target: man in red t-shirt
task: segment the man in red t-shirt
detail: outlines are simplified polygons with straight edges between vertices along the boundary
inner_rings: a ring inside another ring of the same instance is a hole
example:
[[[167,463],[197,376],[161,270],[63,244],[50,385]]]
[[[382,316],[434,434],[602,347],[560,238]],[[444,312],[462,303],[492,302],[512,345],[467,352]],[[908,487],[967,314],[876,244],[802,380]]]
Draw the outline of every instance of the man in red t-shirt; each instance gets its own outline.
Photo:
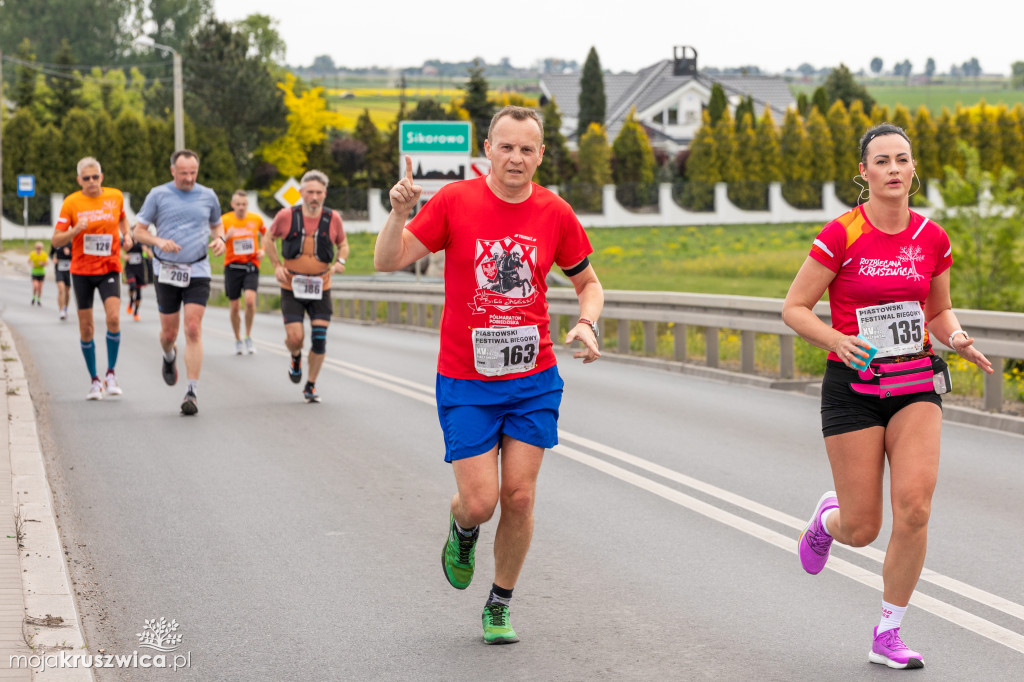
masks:
[[[292,355],[288,376],[294,384],[302,381],[301,354],[304,343],[304,317],[309,314],[311,329],[311,346],[308,357],[309,365],[308,379],[302,392],[307,403],[320,403],[320,397],[315,384],[324,360],[328,328],[333,311],[330,293],[332,273],[344,273],[349,247],[339,212],[324,207],[328,178],[322,171],[310,170],[305,173],[300,182],[301,206],[279,210],[269,230],[264,247],[266,255],[273,265],[276,278],[281,286],[281,306],[286,332],[286,346]],[[282,239],[280,256],[275,245],[276,238]]]
[[[485,643],[498,644],[519,641],[509,621],[509,603],[532,538],[534,493],[544,450],[557,444],[557,419],[563,384],[558,374],[550,335],[546,296],[546,274],[556,264],[571,278],[580,302],[580,320],[566,336],[566,344],[579,339],[584,347],[573,355],[588,364],[599,357],[596,323],[603,306],[603,291],[588,257],[593,249],[572,209],[560,197],[531,181],[543,155],[543,124],[534,110],[508,105],[493,117],[484,146],[492,171],[486,177],[449,184],[427,202],[407,227],[405,222],[420,198],[421,187],[415,184],[411,159],[406,157],[406,175],[390,191],[392,210],[375,243],[375,268],[384,272],[403,268],[431,252],[445,250],[445,304],[442,318],[437,383],[438,412],[446,444],[446,461],[452,463],[458,491],[452,498],[448,537],[441,556],[448,583],[459,590],[468,587],[475,571],[474,552],[480,525],[490,519],[499,503],[502,509],[494,540],[495,578],[482,615]]]

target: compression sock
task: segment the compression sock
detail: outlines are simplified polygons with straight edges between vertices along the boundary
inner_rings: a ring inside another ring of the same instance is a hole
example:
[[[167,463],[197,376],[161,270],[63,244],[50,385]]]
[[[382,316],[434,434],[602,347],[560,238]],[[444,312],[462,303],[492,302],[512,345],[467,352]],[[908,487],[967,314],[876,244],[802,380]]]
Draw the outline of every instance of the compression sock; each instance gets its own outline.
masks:
[[[187,379],[187,391],[197,395],[197,392],[199,380],[197,379]]]
[[[492,587],[486,604],[498,603],[509,606],[513,593],[513,589],[506,589],[492,583]]]
[[[108,358],[108,370],[113,370],[116,364],[121,337],[121,333],[108,331],[106,335],[106,342]]]
[[[97,377],[95,354],[95,344],[93,340],[86,342],[81,340],[81,348],[87,367],[87,369],[91,377]]]

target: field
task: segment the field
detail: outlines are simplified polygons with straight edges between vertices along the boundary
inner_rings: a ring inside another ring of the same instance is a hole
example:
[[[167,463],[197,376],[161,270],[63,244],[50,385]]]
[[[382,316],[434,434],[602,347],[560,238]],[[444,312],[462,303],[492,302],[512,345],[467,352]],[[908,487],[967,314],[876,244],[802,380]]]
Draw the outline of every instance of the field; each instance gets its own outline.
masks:
[[[959,83],[938,83],[927,85],[909,85],[891,81],[875,83],[870,80],[863,81],[872,97],[881,105],[886,106],[892,110],[896,105],[903,104],[913,113],[922,105],[927,106],[934,116],[940,114],[943,107],[947,107],[950,111],[954,111],[958,103],[967,106],[973,106],[983,99],[990,105],[1005,104],[1010,108],[1019,103],[1024,103],[1024,90],[1011,90],[1006,80],[983,80],[976,83],[966,79]],[[795,95],[804,92],[810,98],[817,84],[794,84],[790,85]]]

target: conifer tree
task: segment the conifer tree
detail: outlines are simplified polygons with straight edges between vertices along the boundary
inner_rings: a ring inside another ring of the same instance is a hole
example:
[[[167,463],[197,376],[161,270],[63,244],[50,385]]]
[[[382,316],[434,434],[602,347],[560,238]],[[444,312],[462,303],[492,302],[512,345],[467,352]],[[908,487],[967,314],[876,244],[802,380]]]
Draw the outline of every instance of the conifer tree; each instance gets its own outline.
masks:
[[[714,131],[709,114],[706,109],[702,115],[702,123],[690,145],[690,152],[686,164],[686,181],[679,201],[685,208],[695,211],[706,211],[714,209],[714,185],[722,180],[720,173]]]
[[[822,184],[830,181],[835,177],[836,167],[833,155],[833,142],[827,121],[822,113],[815,107],[811,111],[805,123],[805,128],[811,152],[809,158],[809,167],[811,187],[817,198],[816,206],[821,206],[822,196]]]
[[[965,143],[968,147],[977,148],[977,123],[972,116],[970,109],[958,103],[954,113],[958,134],[958,138]]]
[[[61,132],[54,124],[50,123],[37,128],[35,146],[37,155],[36,162],[36,196],[48,198],[52,193],[60,191],[63,160],[60,155],[62,137]],[[48,202],[37,202],[35,215],[42,217],[44,211],[49,212]],[[51,216],[51,222],[56,223],[56,216]]]
[[[827,114],[831,103],[827,93],[823,86],[820,86],[814,90],[811,103],[813,107],[817,109],[823,116]]]
[[[542,163],[537,170],[534,181],[543,186],[549,186],[553,185],[564,186],[571,183],[576,173],[575,164],[568,150],[566,138],[561,132],[562,118],[556,102],[553,98],[543,107],[541,114],[544,125],[544,144],[545,148]]]
[[[365,188],[378,188],[383,189],[392,186],[396,179],[386,175],[388,166],[385,160],[386,146],[384,138],[380,131],[371,119],[368,109],[364,108],[356,122],[352,137],[365,145],[367,149],[364,162],[365,172]]]
[[[913,125],[913,120],[909,111],[904,105],[898,105],[893,109],[891,123],[901,128],[905,131],[912,142],[916,140],[916,132]]]
[[[20,43],[16,55],[18,59],[28,64],[19,64],[15,69],[15,85],[12,92],[8,91],[8,96],[12,97],[18,109],[28,108],[32,106],[35,95],[38,70],[33,66],[36,61],[36,56],[31,41],[26,37]]]
[[[583,67],[580,82],[580,89],[578,97],[578,108],[579,114],[577,132],[579,138],[588,131],[591,124],[596,123],[601,126],[605,126],[606,106],[606,98],[602,71],[599,58],[595,48],[591,47]]]
[[[936,122],[936,143],[941,155],[940,161],[943,169],[939,179],[946,177],[945,166],[950,165],[955,168],[962,174],[965,170],[965,159],[960,152],[960,148],[957,143],[960,138],[959,128],[955,117],[948,107],[943,106],[939,117]]]
[[[1017,103],[1013,108],[1007,109],[1000,115],[999,124],[1004,146],[1004,164],[1017,178],[1024,177],[1024,105]]]
[[[484,76],[484,67],[478,59],[474,59],[473,66],[468,69],[469,78],[463,88],[466,94],[461,107],[466,110],[473,127],[473,135],[475,143],[474,153],[482,153],[489,126],[495,111],[494,105],[488,98],[488,83]],[[411,119],[416,120],[415,115]]]
[[[617,187],[617,196],[620,203],[628,207],[636,207],[656,202],[657,196],[654,181],[656,163],[648,136],[636,118],[635,107],[629,114],[612,145],[613,163],[613,180]]]
[[[788,109],[783,122],[780,138],[780,150],[782,158],[782,172],[783,178],[782,195],[791,206],[798,208],[812,208],[820,206],[820,193],[816,192],[811,180],[811,168],[808,162],[813,152],[802,120],[796,110]]]
[[[87,156],[96,156],[92,141],[94,136],[94,130],[92,117],[80,108],[74,108],[66,113],[61,128],[61,143],[60,148],[61,168],[55,183],[55,192],[69,194],[80,189],[76,181],[77,171],[77,162]]]
[[[716,126],[721,119],[724,113],[728,111],[728,101],[724,90],[720,83],[715,82],[712,86],[707,107],[711,125]]]
[[[81,78],[77,71],[71,73],[70,68],[76,63],[68,38],[63,38],[55,58],[57,64],[63,67],[59,75],[51,74],[49,78],[49,86],[54,93],[53,104],[53,120],[61,123],[71,110],[78,106],[80,96]]]
[[[766,186],[770,183],[782,181],[782,160],[779,139],[779,132],[773,118],[771,108],[767,105],[758,120],[755,135],[758,160],[755,166],[756,170],[752,177]]]
[[[1004,145],[1002,141],[998,124],[999,111],[997,107],[987,105],[983,97],[976,106],[977,114],[977,122],[975,142],[974,146],[978,150],[980,162],[983,170],[997,173],[1003,165],[1003,151]],[[1004,109],[1006,105],[1001,105]]]
[[[737,207],[748,210],[767,210],[767,185],[759,179],[760,171],[759,167],[760,160],[757,137],[752,114],[747,111],[739,123],[735,134],[734,163],[738,169],[740,177],[729,184],[728,195],[731,202]]]
[[[891,113],[889,107],[885,105],[875,105],[871,111],[870,117],[873,125],[877,125],[888,122],[891,122]]]
[[[578,155],[578,173],[572,192],[567,193],[566,198],[576,210],[598,212],[602,210],[602,198],[603,186],[612,182],[611,151],[604,126],[592,122],[580,140]]]
[[[2,187],[13,188],[17,187],[17,175],[22,174],[38,175],[38,158],[39,126],[34,116],[28,108],[20,108],[4,122],[3,135],[3,154]],[[37,201],[29,200],[30,218],[34,217]]]
[[[737,131],[739,131],[744,115],[750,114],[752,122],[756,117],[755,109],[752,96],[748,95],[742,99],[736,108],[734,117],[736,118]],[[752,123],[751,128],[754,127]]]
[[[916,172],[924,187],[920,190],[921,195],[926,195],[925,189],[929,180],[941,179],[940,150],[937,144],[937,127],[931,116],[930,110],[922,104],[918,109],[914,119],[914,129],[913,146],[916,165]]]
[[[859,159],[858,137],[854,132],[847,109],[841,100],[836,100],[829,109],[826,117],[832,141],[832,154],[835,171],[832,178],[837,198],[851,207],[856,204],[860,189],[851,179],[857,175]]]

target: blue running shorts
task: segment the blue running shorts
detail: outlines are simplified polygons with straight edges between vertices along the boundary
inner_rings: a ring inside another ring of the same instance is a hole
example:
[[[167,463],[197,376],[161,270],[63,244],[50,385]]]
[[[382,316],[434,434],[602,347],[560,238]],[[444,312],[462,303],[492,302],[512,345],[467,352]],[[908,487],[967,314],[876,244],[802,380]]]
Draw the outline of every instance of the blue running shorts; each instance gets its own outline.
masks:
[[[557,365],[548,369],[525,377],[502,380],[477,380],[455,379],[437,374],[436,393],[438,414],[446,446],[445,461],[450,462],[487,453],[506,435],[522,442],[546,449],[557,445],[557,419],[564,383],[557,371]]]

